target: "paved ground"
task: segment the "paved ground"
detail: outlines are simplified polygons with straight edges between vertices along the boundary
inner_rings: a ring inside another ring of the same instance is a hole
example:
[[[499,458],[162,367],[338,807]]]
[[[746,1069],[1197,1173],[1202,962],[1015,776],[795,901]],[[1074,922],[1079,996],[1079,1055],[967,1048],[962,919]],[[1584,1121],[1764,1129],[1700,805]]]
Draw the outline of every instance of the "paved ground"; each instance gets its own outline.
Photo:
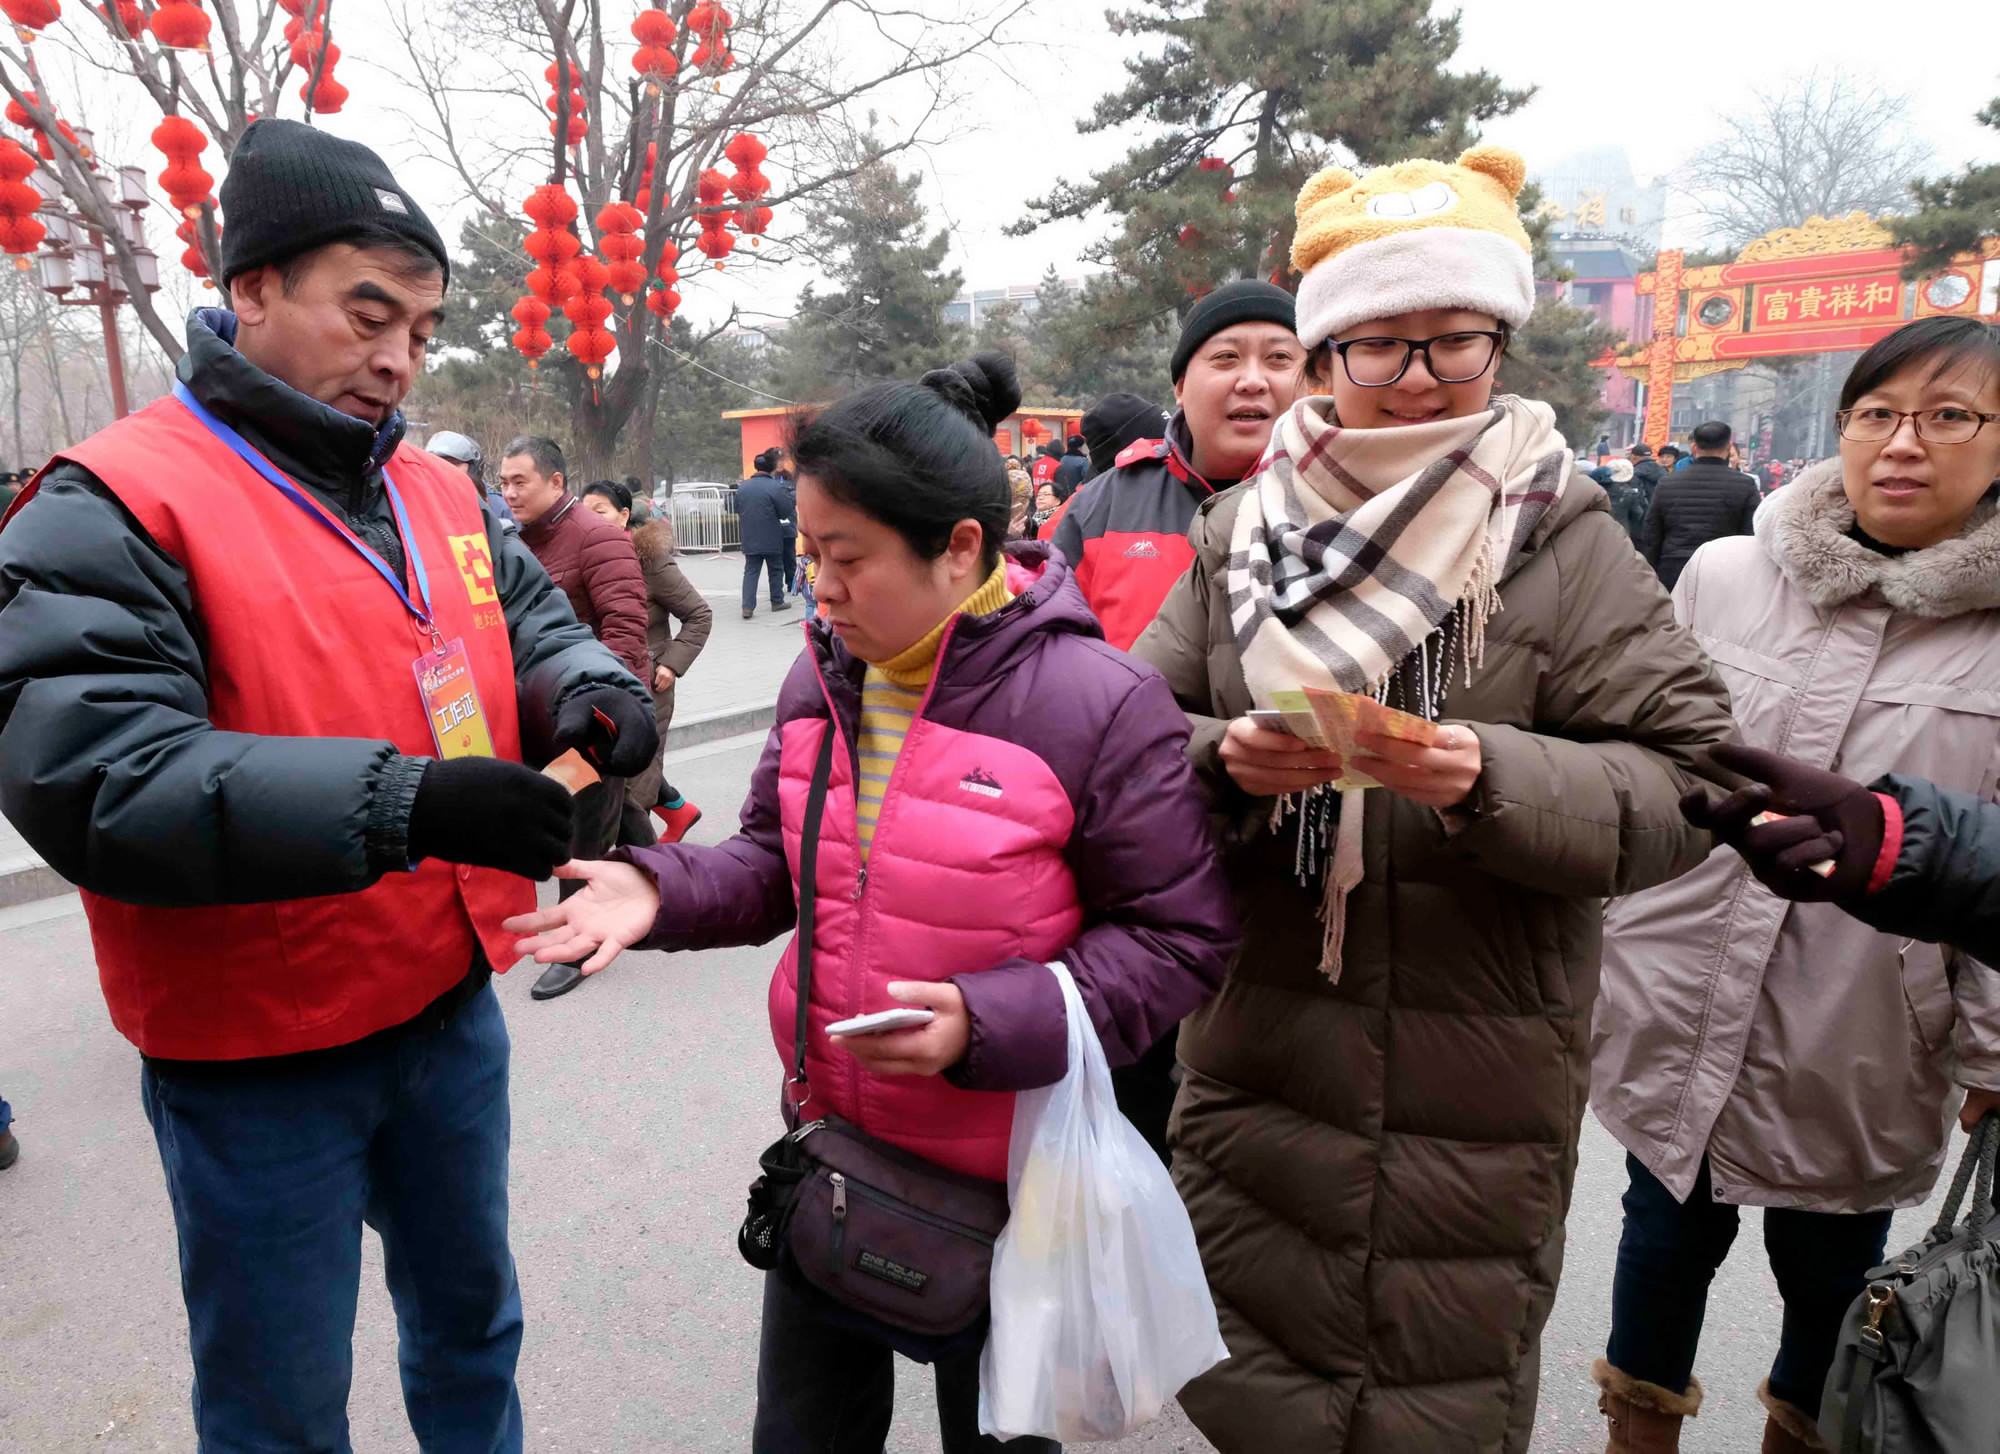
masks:
[[[514,1237],[529,1323],[520,1374],[532,1447],[564,1454],[710,1454],[747,1448],[759,1287],[732,1244],[755,1154],[770,1136],[779,1071],[763,1010],[772,952],[748,950],[680,958],[635,953],[564,1000],[535,1005],[521,971],[499,981],[514,1038]],[[7,1454],[190,1449],[187,1347],[163,1180],[138,1102],[136,1056],[108,1026],[95,985],[84,927],[72,901],[0,914],[1,1087],[16,1105],[24,1157],[0,1182],[0,1450]],[[1618,1150],[1590,1124],[1570,1227],[1569,1269],[1547,1338],[1538,1450],[1573,1454],[1603,1448],[1585,1368],[1602,1341],[1623,1171]],[[1701,1371],[1712,1401],[1686,1441],[1690,1450],[1754,1450],[1762,1418],[1752,1396],[1775,1337],[1778,1310],[1753,1225],[1715,1290]],[[398,1454],[413,1450],[395,1381],[393,1325],[371,1233],[359,1319],[352,1413],[356,1448]],[[729,830],[761,738],[739,738],[679,755],[673,778],[710,813],[695,835],[712,842]],[[900,1454],[931,1454],[938,1448],[924,1373],[904,1365],[904,1398],[890,1446]],[[1205,1450],[1209,1447],[1177,1416],[1111,1449],[1126,1454]],[[1902,1217],[1892,1240],[1910,1240],[1929,1217]]]

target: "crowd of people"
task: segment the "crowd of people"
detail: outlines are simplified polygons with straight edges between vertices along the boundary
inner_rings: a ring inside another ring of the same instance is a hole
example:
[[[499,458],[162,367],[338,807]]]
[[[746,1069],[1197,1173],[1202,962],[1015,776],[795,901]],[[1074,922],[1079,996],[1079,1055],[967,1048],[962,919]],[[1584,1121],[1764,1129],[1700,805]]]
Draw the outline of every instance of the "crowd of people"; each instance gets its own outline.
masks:
[[[633,482],[571,482],[557,442],[524,434],[487,462],[463,434],[407,444],[397,406],[418,371],[450,277],[442,239],[373,153],[306,127],[265,120],[246,131],[223,187],[226,309],[196,311],[174,395],[63,453],[8,511],[0,539],[0,804],[45,859],[82,888],[111,1020],[135,1044],[178,1232],[204,1450],[342,1448],[361,1223],[382,1233],[409,1413],[425,1449],[520,1450],[520,1304],[506,1235],[507,1039],[489,976],[531,957],[537,999],[567,992],[631,947],[692,953],[782,939],[769,1020],[788,1086],[781,1148],[839,1133],[897,1158],[900,1205],[936,1230],[925,1187],[1004,1183],[1019,1095],[1063,1079],[1070,1036],[1059,964],[1079,989],[1125,1114],[1173,1172],[1230,1356],[1178,1391],[1186,1413],[1222,1452],[1526,1450],[1587,1105],[1627,1151],[1624,1218],[1598,1382],[1609,1451],[1672,1451],[1704,1398],[1696,1372],[1707,1292],[1746,1207],[1759,1207],[1784,1315],[1763,1398],[1766,1452],[1827,1448],[1816,1419],[1844,1316],[1884,1251],[1892,1212],[1930,1194],[1954,1128],[2000,1111],[2000,979],[1973,961],[2000,942],[2000,329],[1954,317],[1913,321],[1863,354],[1840,393],[1837,458],[1751,477],[1724,423],[1590,467],[1541,401],[1495,392],[1495,370],[1536,303],[1518,156],[1499,148],[1312,178],[1297,198],[1296,289],[1233,281],[1189,308],[1171,363],[1173,407],[1115,394],[1027,461],[992,446],[1021,389],[1001,354],[862,389],[816,412],[739,487],[744,616],[806,596],[805,633],[733,835],[689,842],[699,812],[664,780],[660,745],[712,619]],[[1055,1449],[980,1429],[980,1327],[928,1330],[780,1244],[765,1265],[753,1450],[881,1450],[899,1352],[932,1365],[946,1450]],[[1425,729],[1316,747],[1269,716],[1308,688],[1396,707]],[[809,1206],[768,1151],[759,1192],[799,1225],[848,1217],[847,1182]],[[931,1273],[861,1246],[860,1271],[914,1295]],[[884,1034],[835,1023],[892,1008],[921,1012]]]

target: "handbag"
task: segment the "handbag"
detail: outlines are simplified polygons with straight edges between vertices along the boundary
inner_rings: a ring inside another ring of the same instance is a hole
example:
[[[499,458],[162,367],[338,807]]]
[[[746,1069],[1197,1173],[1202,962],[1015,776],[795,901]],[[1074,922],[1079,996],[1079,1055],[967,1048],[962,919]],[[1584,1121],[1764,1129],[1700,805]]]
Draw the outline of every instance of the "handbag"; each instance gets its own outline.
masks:
[[[764,1150],[738,1240],[739,1251],[754,1268],[794,1271],[898,1349],[918,1358],[959,1351],[967,1335],[983,1327],[988,1312],[990,1271],[995,1243],[1009,1216],[1006,1187],[999,1183],[950,1170],[872,1136],[832,1114],[807,1121],[802,1114],[811,1094],[806,1065],[813,957],[816,861],[836,734],[830,722],[822,741],[807,799],[799,855],[796,1018],[792,1072],[783,1096],[786,1133]]]
[[[1918,1244],[1869,1274],[1867,1287],[1849,1311],[1826,1388],[1819,1424],[1821,1434],[1838,1454],[1959,1454],[2000,1449],[2000,1274],[2000,1243],[1993,1222],[1993,1188],[2000,1143],[2000,1112],[1986,1115],[1975,1128],[1937,1222]],[[1962,1225],[1956,1224],[1969,1184],[1973,1187],[1971,1209]]]

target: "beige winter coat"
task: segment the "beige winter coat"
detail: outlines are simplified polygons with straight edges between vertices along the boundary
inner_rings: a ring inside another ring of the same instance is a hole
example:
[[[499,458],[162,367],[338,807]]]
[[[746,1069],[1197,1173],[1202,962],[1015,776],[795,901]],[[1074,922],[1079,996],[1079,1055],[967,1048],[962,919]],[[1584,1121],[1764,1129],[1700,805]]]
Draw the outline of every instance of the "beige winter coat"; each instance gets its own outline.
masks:
[[[1735,853],[1722,848],[1692,874],[1613,904],[1593,1036],[1592,1105],[1600,1121],[1678,1197],[1686,1198],[1707,1152],[1717,1201],[1851,1212],[1919,1204],[1933,1186],[1960,1098],[1952,1083],[2000,1088],[2000,975],[1955,962],[1955,951],[1883,936],[1827,904],[1788,905],[1756,883]],[[1892,769],[1991,798],[2000,779],[2000,519],[1988,504],[1957,539],[1895,559],[1857,543],[1836,460],[1777,492],[1759,511],[1755,535],[1711,542],[1692,558],[1674,593],[1677,610],[1725,675],[1744,740],[1865,781]]]
[[[1474,724],[1482,743],[1483,775],[1456,830],[1429,808],[1379,790],[1366,794],[1365,877],[1349,900],[1340,982],[1321,974],[1320,886],[1296,881],[1293,831],[1270,832],[1271,801],[1248,799],[1223,773],[1216,752],[1227,721],[1252,707],[1233,636],[1224,577],[1235,511],[1251,499],[1242,486],[1206,501],[1189,535],[1197,557],[1133,652],[1160,668],[1194,724],[1190,751],[1233,829],[1226,859],[1246,936],[1223,990],[1182,1026],[1184,1079],[1174,1118],[1174,1175],[1192,1218],[1231,1358],[1181,1392],[1182,1406],[1224,1454],[1520,1454],[1533,1430],[1541,1331],[1554,1299],[1587,1080],[1585,1058],[1598,964],[1602,897],[1669,879],[1700,861],[1705,844],[1676,811],[1698,755],[1731,730],[1723,688],[1594,484],[1578,477],[1539,525],[1488,626],[1485,666],[1452,683],[1442,716]]]

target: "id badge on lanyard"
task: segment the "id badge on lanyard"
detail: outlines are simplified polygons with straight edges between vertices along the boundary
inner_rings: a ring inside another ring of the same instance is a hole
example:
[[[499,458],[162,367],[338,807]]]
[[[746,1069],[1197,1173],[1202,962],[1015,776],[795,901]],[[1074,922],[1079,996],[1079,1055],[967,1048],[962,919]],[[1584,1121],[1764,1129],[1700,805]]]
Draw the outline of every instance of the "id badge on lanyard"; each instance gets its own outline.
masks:
[[[494,756],[493,746],[463,638],[444,642],[440,637],[433,649],[418,657],[412,666],[440,758],[448,760],[472,756]]]
[[[315,502],[227,424],[214,416],[181,382],[174,383],[174,395],[206,429],[302,511],[364,558],[397,596],[411,618],[416,636],[430,645],[412,664],[415,681],[440,759],[496,755],[463,638],[446,641],[435,626],[421,550],[402,500],[386,468],[383,472],[384,485],[422,604],[413,601],[397,575],[379,555]]]

